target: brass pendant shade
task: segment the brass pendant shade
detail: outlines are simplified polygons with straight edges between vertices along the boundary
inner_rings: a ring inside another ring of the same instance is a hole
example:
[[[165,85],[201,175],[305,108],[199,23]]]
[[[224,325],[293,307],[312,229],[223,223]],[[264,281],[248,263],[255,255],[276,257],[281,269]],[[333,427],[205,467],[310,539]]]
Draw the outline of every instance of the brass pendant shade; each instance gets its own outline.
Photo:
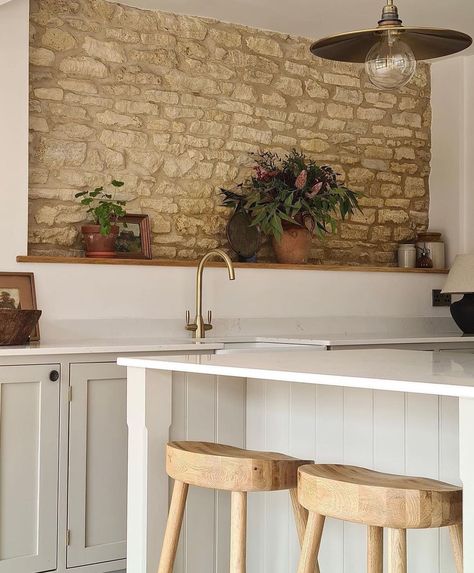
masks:
[[[368,52],[376,42],[380,39],[381,33],[391,30],[399,34],[401,39],[408,44],[413,51],[417,60],[426,60],[450,55],[461,51],[469,47],[472,43],[472,38],[465,33],[445,29],[405,27],[401,26],[385,26],[367,30],[351,32],[325,38],[314,42],[311,47],[311,52],[316,56],[331,60],[358,63],[364,63]]]
[[[447,56],[461,51],[469,47],[472,43],[472,38],[464,33],[447,29],[416,27],[405,27],[399,18],[397,7],[393,5],[393,0],[388,0],[378,27],[370,29],[344,33],[324,38],[313,43],[310,51],[316,56],[331,60],[358,63],[364,63],[370,50],[381,38],[387,32],[391,32],[408,45],[412,50],[416,60],[430,59]]]

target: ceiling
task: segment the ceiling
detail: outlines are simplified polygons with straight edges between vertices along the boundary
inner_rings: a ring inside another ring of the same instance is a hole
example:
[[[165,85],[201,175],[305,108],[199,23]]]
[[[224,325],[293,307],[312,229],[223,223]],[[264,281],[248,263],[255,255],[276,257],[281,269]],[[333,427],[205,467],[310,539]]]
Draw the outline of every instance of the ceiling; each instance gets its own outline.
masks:
[[[214,18],[220,20],[317,39],[335,33],[372,27],[377,24],[384,3],[383,0],[197,0],[120,0],[120,3],[147,9],[156,9],[170,12]],[[397,2],[404,25],[412,25],[434,27],[444,27],[459,30],[474,36],[474,0],[398,0]],[[474,53],[474,47],[470,47],[469,53]]]

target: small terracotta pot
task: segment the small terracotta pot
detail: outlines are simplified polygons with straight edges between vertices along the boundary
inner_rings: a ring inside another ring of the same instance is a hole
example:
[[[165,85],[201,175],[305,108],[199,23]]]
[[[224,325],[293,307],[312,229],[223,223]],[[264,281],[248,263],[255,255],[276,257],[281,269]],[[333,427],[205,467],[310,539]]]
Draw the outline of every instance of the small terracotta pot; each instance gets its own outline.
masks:
[[[306,227],[292,226],[284,229],[282,237],[279,242],[276,238],[272,239],[273,248],[278,262],[286,264],[303,264],[308,262],[312,239],[312,235]]]
[[[100,233],[100,225],[85,225],[81,228],[83,235],[86,254],[86,257],[105,258],[116,257],[115,246],[119,231],[119,227],[115,225],[111,227],[111,232],[105,236]]]

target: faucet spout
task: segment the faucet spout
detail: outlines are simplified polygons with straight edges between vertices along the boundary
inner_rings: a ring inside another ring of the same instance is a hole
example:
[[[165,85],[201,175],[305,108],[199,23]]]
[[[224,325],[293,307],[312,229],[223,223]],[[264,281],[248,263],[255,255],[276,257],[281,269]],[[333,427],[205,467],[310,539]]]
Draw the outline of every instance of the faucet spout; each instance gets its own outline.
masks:
[[[220,257],[226,264],[228,271],[229,280],[235,280],[235,270],[232,261],[226,252],[220,249],[213,249],[206,254],[200,261],[197,269],[196,284],[196,314],[194,323],[190,323],[187,319],[186,329],[192,331],[195,338],[205,338],[205,332],[212,329],[212,315],[209,313],[208,323],[205,323],[202,314],[202,294],[203,274],[207,261],[214,256]]]

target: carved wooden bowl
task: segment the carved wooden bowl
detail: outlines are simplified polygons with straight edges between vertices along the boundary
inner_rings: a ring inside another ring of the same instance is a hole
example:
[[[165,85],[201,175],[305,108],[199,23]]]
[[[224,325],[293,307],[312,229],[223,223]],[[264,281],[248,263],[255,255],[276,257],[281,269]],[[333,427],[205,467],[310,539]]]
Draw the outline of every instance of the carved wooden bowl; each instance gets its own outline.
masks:
[[[34,329],[42,313],[42,310],[26,310],[0,309],[0,346],[14,346],[27,344]]]

